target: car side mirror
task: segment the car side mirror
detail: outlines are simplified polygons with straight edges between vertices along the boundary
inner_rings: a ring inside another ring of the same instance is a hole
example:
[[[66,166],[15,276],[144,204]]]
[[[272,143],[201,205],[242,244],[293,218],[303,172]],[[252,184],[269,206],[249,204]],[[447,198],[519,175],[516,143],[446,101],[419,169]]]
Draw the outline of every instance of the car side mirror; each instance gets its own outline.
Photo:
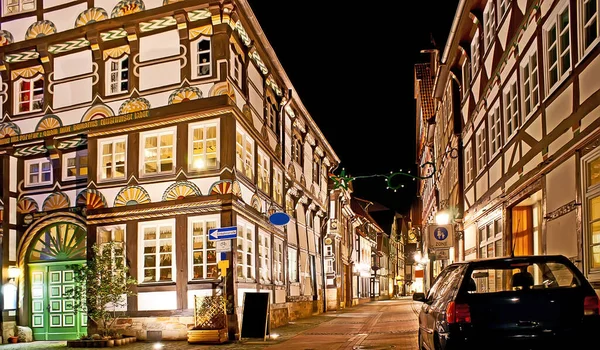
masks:
[[[413,301],[416,301],[425,302],[426,298],[425,294],[420,292],[417,292],[413,294]]]

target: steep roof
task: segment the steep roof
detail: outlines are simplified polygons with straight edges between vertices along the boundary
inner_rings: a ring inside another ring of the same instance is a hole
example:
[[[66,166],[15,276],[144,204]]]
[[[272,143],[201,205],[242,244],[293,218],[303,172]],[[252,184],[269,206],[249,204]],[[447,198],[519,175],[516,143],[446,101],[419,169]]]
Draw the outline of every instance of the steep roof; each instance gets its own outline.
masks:
[[[434,80],[429,63],[419,63],[414,65],[415,75],[415,93],[420,99],[424,119],[428,119],[435,115],[435,109],[433,95]]]

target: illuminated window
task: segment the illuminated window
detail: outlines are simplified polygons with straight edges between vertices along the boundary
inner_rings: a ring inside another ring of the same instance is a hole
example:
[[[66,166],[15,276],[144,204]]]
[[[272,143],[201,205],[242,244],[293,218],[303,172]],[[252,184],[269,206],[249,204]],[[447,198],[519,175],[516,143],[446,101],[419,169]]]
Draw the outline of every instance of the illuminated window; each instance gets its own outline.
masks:
[[[17,80],[14,84],[15,92],[15,114],[27,113],[30,112],[41,111],[44,103],[44,77],[39,74],[36,78],[26,79],[25,78]]]
[[[241,59],[239,55],[232,49],[230,49],[230,66],[231,70],[230,71],[231,77],[232,79],[239,88],[242,88],[242,77],[243,67]]]
[[[480,47],[479,40],[480,42],[479,34],[479,30],[477,30],[471,43],[471,61],[472,77],[474,78],[476,75],[479,69],[480,61]]]
[[[597,149],[582,157],[582,182],[584,186],[584,214],[586,237],[585,241],[587,246],[586,250],[587,262],[590,270],[596,271],[600,271],[600,153]]]
[[[279,131],[278,124],[278,110],[274,96],[267,96],[265,103],[265,113],[268,127],[274,132],[276,133]]]
[[[254,143],[252,139],[246,132],[241,129],[237,129],[236,134],[236,166],[237,170],[241,171],[244,175],[250,179],[253,179],[254,153]]]
[[[190,154],[189,159],[191,163],[189,163],[190,169],[196,170],[215,169],[218,165],[218,146],[219,142],[218,134],[219,132],[218,123],[200,123],[196,124],[190,125],[190,132],[189,136],[190,140]]]
[[[302,142],[300,136],[296,134],[293,135],[292,144],[292,160],[293,160],[300,165],[302,165],[303,164],[302,159],[303,161]]]
[[[74,180],[74,179],[87,177],[88,173],[88,159],[87,150],[80,150],[82,151],[73,152],[63,155],[63,161],[62,165],[63,173],[63,180]]]
[[[126,150],[127,140],[126,136],[108,139],[98,140],[98,146],[99,154],[98,158],[99,164],[99,178],[102,180],[121,179],[125,178],[126,162]]]
[[[598,8],[600,5],[600,0],[578,0],[579,4],[580,23],[581,41],[582,54],[584,54],[593,48],[598,41],[600,27],[600,23],[598,20]]]
[[[33,11],[36,9],[36,0],[6,0],[1,2],[4,3],[2,16],[7,16],[22,13]]]
[[[477,168],[476,170],[478,174],[485,169],[487,162],[487,149],[486,140],[485,125],[483,122],[480,127],[476,133],[476,148],[477,164]]]
[[[493,0],[489,0],[485,8],[483,16],[484,26],[484,47],[486,48],[493,43],[496,26],[496,22],[495,5]]]
[[[272,197],[275,202],[281,205],[282,204],[283,194],[283,178],[282,171],[274,167],[273,172],[273,193]]]
[[[313,172],[313,182],[320,186],[321,182],[321,176],[320,172],[321,166],[321,162],[320,158],[316,155],[315,154],[313,161]]]
[[[498,0],[498,19],[502,19],[504,16],[508,11],[511,0]]]
[[[530,116],[539,103],[539,90],[538,77],[537,52],[534,50],[524,57],[521,67],[521,74],[523,83],[522,85],[524,119]]]
[[[273,276],[276,284],[283,284],[284,280],[283,271],[284,273],[283,266],[283,242],[276,239],[274,243],[273,252],[274,256],[273,269]]]
[[[289,281],[292,282],[298,282],[298,253],[297,249],[289,247],[288,248],[288,271]]]
[[[271,283],[271,271],[270,267],[271,259],[271,240],[270,234],[261,231],[258,236],[259,242],[259,274],[261,283]]]
[[[506,127],[505,134],[506,140],[509,140],[517,131],[520,125],[519,113],[518,106],[518,99],[516,77],[512,81],[507,84],[507,88],[505,89],[503,94],[504,98],[505,118]]]
[[[218,263],[220,257],[216,250],[216,241],[208,238],[208,230],[219,227],[219,222],[218,217],[210,216],[198,217],[188,219],[189,224],[190,256],[190,273],[189,280],[216,279],[219,277]]]
[[[140,152],[142,160],[142,169],[141,173],[147,175],[153,174],[168,173],[174,172],[175,147],[174,148],[175,133],[176,129],[173,128],[145,133],[142,134],[140,144],[141,148]]]
[[[270,193],[270,160],[268,156],[264,152],[259,149],[258,151],[257,172],[258,172],[257,176],[258,188],[267,194]]]
[[[105,226],[97,228],[97,241],[101,249],[111,242],[114,242],[111,254],[113,262],[113,272],[117,273],[121,271],[125,263],[125,231],[126,229],[125,225],[118,225],[114,226]]]
[[[493,155],[497,153],[502,147],[502,121],[500,108],[499,101],[490,109],[489,120],[489,127],[490,131],[489,135],[490,141],[490,153]]]
[[[238,221],[237,228],[238,232],[237,243],[237,274],[238,280],[255,280],[255,263],[254,259],[255,255],[254,249],[255,229],[253,225],[243,220],[238,217]]]
[[[465,163],[465,182],[466,184],[470,184],[472,182],[473,178],[473,167],[472,150],[471,143],[467,143],[467,144],[464,149]]]
[[[138,280],[145,283],[152,282],[168,282],[175,281],[175,262],[174,257],[175,219],[160,221],[139,223],[138,227],[140,259],[138,266],[139,276]]]

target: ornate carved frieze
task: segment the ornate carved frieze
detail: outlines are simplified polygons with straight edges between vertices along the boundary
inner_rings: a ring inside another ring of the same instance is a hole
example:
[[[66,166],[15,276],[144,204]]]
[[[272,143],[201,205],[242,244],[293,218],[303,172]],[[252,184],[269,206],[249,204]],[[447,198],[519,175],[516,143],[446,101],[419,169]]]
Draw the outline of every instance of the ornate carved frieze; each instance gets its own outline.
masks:
[[[570,202],[564,205],[549,213],[544,217],[547,221],[551,221],[560,217],[574,210],[579,206],[582,204],[580,203],[576,203],[574,199],[573,201]]]
[[[315,136],[311,136],[313,135],[309,133],[306,136],[306,140],[310,145],[314,147],[316,145],[316,141],[314,137]]]
[[[305,123],[298,118],[294,120],[293,126],[295,127],[303,133],[307,132],[306,131]]]
[[[315,153],[320,157],[324,157],[324,153],[323,149],[319,146],[316,146],[315,149]]]

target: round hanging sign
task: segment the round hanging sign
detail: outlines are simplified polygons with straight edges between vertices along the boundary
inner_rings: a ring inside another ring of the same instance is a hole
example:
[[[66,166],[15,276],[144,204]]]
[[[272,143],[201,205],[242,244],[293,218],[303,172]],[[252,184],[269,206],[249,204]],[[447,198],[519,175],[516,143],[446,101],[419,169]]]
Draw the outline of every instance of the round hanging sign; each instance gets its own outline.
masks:
[[[288,214],[284,212],[275,212],[269,216],[269,221],[274,225],[280,226],[285,225],[290,221],[290,218]]]

